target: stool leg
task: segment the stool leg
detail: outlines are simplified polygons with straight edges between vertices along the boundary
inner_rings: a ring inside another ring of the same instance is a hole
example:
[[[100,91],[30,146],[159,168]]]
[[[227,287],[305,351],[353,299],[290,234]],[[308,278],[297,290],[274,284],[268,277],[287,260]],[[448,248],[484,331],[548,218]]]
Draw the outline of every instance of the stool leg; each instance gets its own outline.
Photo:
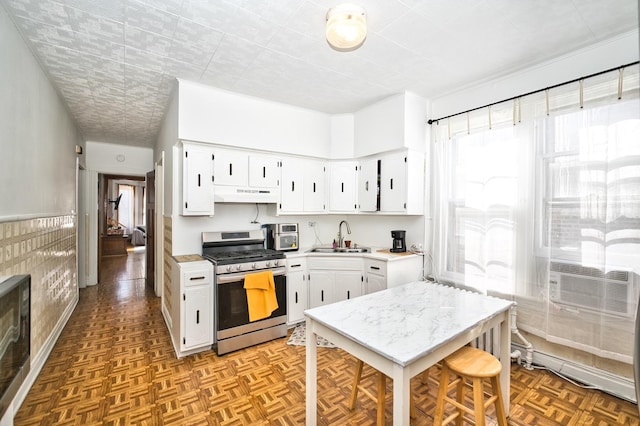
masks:
[[[379,372],[378,375],[378,385],[377,408],[377,426],[384,426],[385,422],[385,409],[386,383],[386,377],[383,373]]]
[[[476,426],[485,426],[486,419],[485,418],[484,402],[483,387],[482,378],[472,378],[473,384],[474,406]]]
[[[497,421],[499,426],[507,426],[507,422],[502,395],[499,377],[499,376],[492,377],[491,380],[493,394],[497,396],[497,399],[494,401],[496,412]]]
[[[361,379],[362,372],[364,363],[360,360],[358,360],[356,368],[356,372],[352,388],[351,397],[349,405],[349,410],[353,410],[355,407],[358,391],[358,386]]]
[[[465,392],[466,388],[465,383],[465,379],[462,377],[458,377],[458,382],[456,386],[456,399],[459,404],[464,405]],[[458,417],[456,419],[456,426],[463,426],[464,420],[464,412],[461,408],[457,408],[458,413]]]
[[[436,408],[434,416],[434,426],[441,426],[443,421],[444,411],[444,399],[447,392],[449,376],[449,369],[445,362],[442,363],[441,375],[437,398],[436,403]]]

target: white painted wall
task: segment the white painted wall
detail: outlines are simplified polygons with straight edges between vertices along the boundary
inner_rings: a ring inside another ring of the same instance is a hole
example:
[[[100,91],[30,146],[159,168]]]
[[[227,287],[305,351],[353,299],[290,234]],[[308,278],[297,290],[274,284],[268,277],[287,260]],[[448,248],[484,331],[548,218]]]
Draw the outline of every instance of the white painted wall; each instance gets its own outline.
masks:
[[[180,139],[280,152],[288,152],[294,154],[316,156],[325,158],[329,156],[331,124],[331,116],[323,113],[275,102],[226,91],[179,79],[179,124],[178,135]]]
[[[427,100],[411,92],[404,92],[389,97],[366,107],[354,113],[355,128],[354,137],[354,157],[361,157],[381,152],[404,148],[409,148],[424,152],[426,145],[426,122]]]
[[[173,211],[174,193],[176,202],[180,199],[179,194],[174,187],[174,185],[181,185],[181,180],[174,181],[174,169],[173,148],[178,142],[178,97],[177,92],[178,88],[176,80],[160,129],[154,152],[154,161],[157,163],[162,163],[162,167],[164,184],[164,198],[163,215],[171,215]],[[156,209],[161,208],[157,204]],[[155,180],[159,180],[158,175]]]
[[[86,169],[102,173],[128,175],[143,176],[154,168],[153,157],[153,149],[151,148],[87,141],[86,144]]]
[[[0,221],[15,218],[50,216],[75,212],[75,190],[76,162],[75,145],[80,143],[80,134],[63,103],[25,44],[4,8],[0,7],[0,115],[0,170],[2,181],[0,188]]]
[[[75,145],[81,143],[81,136],[66,108],[8,16],[4,7],[0,4],[0,213],[0,223],[19,219],[76,214],[76,162]],[[0,420],[0,425],[13,425],[13,417],[39,372],[38,360],[48,357],[47,343],[55,339],[60,329],[55,329],[49,335],[36,338],[40,342],[45,341],[45,345],[31,352],[32,369],[13,401],[9,402],[7,410]],[[60,291],[68,290],[73,292],[64,310],[70,312],[78,299],[75,269],[62,271],[71,278]],[[42,282],[32,282],[32,300],[46,299],[47,285]],[[65,313],[46,317],[57,325],[64,325],[66,318]],[[42,317],[43,306],[32,306],[32,315]],[[34,327],[38,329],[38,318],[33,318]]]
[[[599,72],[633,62],[638,61],[640,52],[638,30],[589,46],[572,53],[510,75],[486,82],[482,82],[439,97],[432,99],[430,118],[435,119],[510,98]]]
[[[331,130],[329,156],[324,158],[331,159],[350,159],[354,158],[354,114],[340,114],[331,116]]]
[[[173,255],[192,254],[200,254],[202,250],[201,243],[201,233],[205,231],[223,231],[260,229],[261,224],[274,223],[299,223],[300,245],[304,249],[319,244],[331,244],[337,234],[340,221],[345,220],[349,222],[352,233],[347,239],[363,246],[373,247],[390,248],[392,240],[390,230],[403,229],[407,231],[407,244],[420,243],[424,244],[424,220],[422,216],[347,215],[313,215],[275,216],[275,204],[259,204],[257,210],[255,204],[227,204],[217,203],[214,217],[190,217],[174,216],[173,239]],[[309,221],[316,222],[316,227],[312,228],[307,225]],[[258,224],[250,223],[257,217]],[[319,241],[315,240],[317,231]]]

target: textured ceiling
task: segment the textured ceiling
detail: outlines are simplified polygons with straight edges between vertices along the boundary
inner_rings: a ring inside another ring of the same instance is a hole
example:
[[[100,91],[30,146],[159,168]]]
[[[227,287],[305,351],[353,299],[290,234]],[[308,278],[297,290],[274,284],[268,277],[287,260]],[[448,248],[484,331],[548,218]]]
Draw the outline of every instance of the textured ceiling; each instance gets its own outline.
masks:
[[[513,71],[637,28],[638,0],[358,0],[367,12],[369,31],[365,44],[357,51],[342,53],[330,49],[324,38],[325,12],[340,1],[273,0],[0,0],[7,10],[68,105],[86,140],[152,147],[176,76],[224,89],[330,113],[352,112],[389,95],[408,90],[429,98],[481,80]]]

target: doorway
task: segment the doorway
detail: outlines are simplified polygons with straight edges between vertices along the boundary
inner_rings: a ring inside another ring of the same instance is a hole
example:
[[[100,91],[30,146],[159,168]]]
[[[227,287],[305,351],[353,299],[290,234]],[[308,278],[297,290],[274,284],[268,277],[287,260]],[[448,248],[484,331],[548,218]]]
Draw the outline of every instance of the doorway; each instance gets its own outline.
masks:
[[[98,174],[98,277],[102,277],[103,258],[114,256],[127,256],[127,252],[135,243],[140,247],[140,241],[144,241],[144,236],[146,232],[145,201],[147,194],[144,176]]]

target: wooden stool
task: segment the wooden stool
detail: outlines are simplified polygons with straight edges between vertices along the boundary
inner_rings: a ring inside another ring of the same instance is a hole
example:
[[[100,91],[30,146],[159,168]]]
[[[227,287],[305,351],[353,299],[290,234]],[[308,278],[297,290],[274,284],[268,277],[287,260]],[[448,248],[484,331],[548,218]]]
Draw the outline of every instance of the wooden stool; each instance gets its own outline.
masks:
[[[497,421],[500,426],[507,426],[507,422],[503,402],[499,378],[502,366],[499,360],[491,354],[476,348],[465,346],[445,359],[443,363],[434,419],[434,425],[445,425],[456,419],[456,426],[461,426],[464,421],[470,422],[463,414],[467,413],[474,417],[476,426],[485,426],[485,409],[493,403],[495,404]],[[471,380],[473,390],[474,410],[464,406],[465,379]],[[493,395],[484,402],[483,379],[489,378],[491,383]],[[458,409],[444,420],[443,420],[445,402],[452,404]],[[456,399],[451,398],[446,394],[456,385]],[[449,372],[454,373],[457,377],[449,384]]]
[[[385,423],[385,409],[384,409],[386,394],[386,380],[387,376],[381,372],[374,370],[378,377],[377,384],[377,395],[372,394],[370,391],[360,384],[364,363],[362,360],[358,360],[351,395],[349,406],[349,410],[354,410],[359,389],[377,404],[377,415],[376,422],[377,426],[383,426]],[[415,419],[415,411],[413,398],[411,398],[410,405],[410,416]]]

